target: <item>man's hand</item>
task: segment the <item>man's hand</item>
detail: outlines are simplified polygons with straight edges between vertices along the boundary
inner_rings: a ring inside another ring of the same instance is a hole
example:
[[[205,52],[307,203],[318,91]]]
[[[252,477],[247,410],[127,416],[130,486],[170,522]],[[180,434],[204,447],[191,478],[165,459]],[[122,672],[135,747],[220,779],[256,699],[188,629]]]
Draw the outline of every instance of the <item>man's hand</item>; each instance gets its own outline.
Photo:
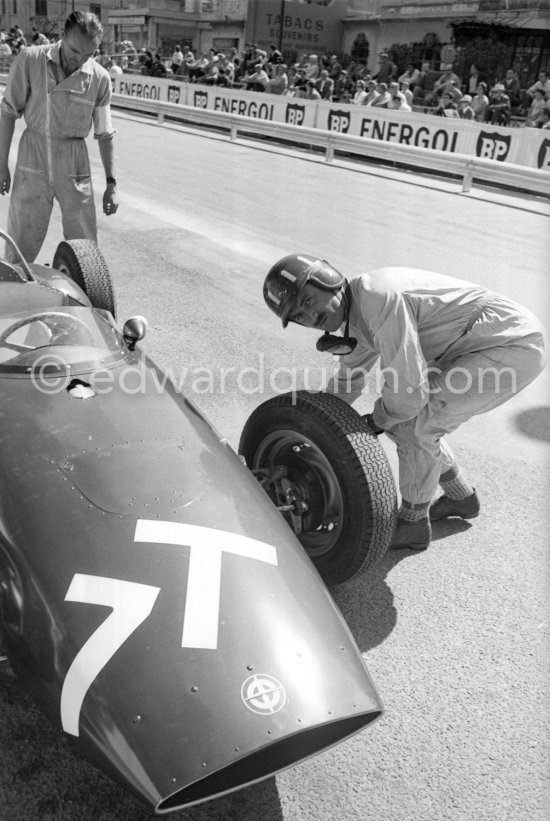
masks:
[[[9,192],[11,185],[11,177],[9,169],[6,165],[4,168],[0,168],[0,194],[3,195]]]
[[[372,413],[366,413],[363,417],[371,429],[372,433],[378,436],[384,432],[384,429],[378,427],[374,421]]]
[[[116,194],[116,187],[114,184],[108,183],[103,196],[103,212],[109,216],[114,214],[117,212],[119,203]]]

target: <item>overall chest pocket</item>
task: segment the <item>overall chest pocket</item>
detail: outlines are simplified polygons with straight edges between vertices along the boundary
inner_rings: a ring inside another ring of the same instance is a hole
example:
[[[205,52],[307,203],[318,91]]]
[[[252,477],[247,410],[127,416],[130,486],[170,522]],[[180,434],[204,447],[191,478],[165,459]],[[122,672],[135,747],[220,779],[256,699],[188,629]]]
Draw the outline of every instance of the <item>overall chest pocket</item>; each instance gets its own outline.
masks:
[[[81,94],[60,91],[52,93],[52,126],[54,130],[54,136],[69,137],[77,137],[86,138],[91,128],[93,112],[93,103]]]

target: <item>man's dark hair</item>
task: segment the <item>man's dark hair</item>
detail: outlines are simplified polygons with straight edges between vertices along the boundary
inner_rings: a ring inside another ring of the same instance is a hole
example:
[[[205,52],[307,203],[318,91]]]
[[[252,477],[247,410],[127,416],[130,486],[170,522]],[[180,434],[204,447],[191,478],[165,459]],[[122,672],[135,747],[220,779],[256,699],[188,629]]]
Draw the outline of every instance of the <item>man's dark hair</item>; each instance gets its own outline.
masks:
[[[74,11],[66,19],[62,33],[66,34],[73,29],[77,28],[85,35],[101,39],[103,35],[103,28],[98,16],[90,12]]]

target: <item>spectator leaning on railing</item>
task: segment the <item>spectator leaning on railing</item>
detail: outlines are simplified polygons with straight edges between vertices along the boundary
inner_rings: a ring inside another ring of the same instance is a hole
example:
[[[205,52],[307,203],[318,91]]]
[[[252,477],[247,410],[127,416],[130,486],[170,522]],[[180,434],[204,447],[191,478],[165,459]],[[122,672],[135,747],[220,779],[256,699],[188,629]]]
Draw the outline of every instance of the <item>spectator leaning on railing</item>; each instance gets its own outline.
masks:
[[[489,97],[489,105],[485,108],[484,121],[497,125],[508,125],[511,117],[511,110],[510,99],[505,92],[505,86],[501,83],[496,83],[491,90]]]
[[[243,87],[247,90],[315,99],[316,95],[307,86],[308,79],[315,79],[315,88],[322,100],[393,108],[405,111],[423,106],[449,112],[449,105],[437,104],[447,92],[462,118],[505,125],[509,124],[513,107],[525,114],[529,108],[526,124],[541,127],[542,110],[550,97],[550,79],[545,71],[540,72],[539,79],[528,90],[520,91],[517,71],[508,68],[504,81],[495,83],[488,100],[486,83],[479,81],[480,72],[473,62],[463,88],[469,93],[463,95],[461,78],[454,72],[452,64],[441,64],[442,72],[433,70],[429,62],[424,62],[420,72],[411,61],[396,82],[373,81],[382,76],[392,77],[397,74],[397,67],[386,50],[380,54],[380,69],[373,79],[365,62],[350,60],[345,71],[337,55],[302,54],[298,63],[280,72],[281,52],[271,43],[269,54],[255,44],[246,43],[242,55],[233,47],[230,56],[211,48],[207,57],[204,51],[196,61],[188,43],[182,49],[177,44],[172,55],[171,69],[174,75],[188,81],[228,87]],[[143,75],[166,76],[165,64],[159,54],[144,48],[139,58]],[[109,55],[105,55],[105,65],[113,74],[119,70],[109,60]],[[7,48],[2,49],[2,37],[0,33],[0,55],[10,56]],[[18,36],[15,29],[10,29],[10,37]],[[536,94],[540,87],[546,96]],[[122,50],[123,41],[117,48]]]
[[[458,106],[454,99],[451,91],[444,91],[434,113],[439,116],[458,116]]]
[[[247,75],[244,79],[246,90],[253,91],[265,92],[267,86],[269,82],[269,78],[261,63],[257,63],[254,67],[252,74]]]
[[[474,111],[472,107],[472,98],[470,94],[466,94],[458,101],[457,106],[459,117],[466,120],[475,120],[475,115]]]

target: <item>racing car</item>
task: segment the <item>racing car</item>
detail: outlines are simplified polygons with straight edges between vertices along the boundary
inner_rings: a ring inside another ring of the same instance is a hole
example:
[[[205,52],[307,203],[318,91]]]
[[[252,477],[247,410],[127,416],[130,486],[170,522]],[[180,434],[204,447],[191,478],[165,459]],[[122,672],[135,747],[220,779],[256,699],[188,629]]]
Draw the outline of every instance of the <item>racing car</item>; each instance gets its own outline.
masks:
[[[378,560],[390,542],[395,519],[395,487],[382,449],[363,419],[337,397],[303,392],[273,397],[257,407],[245,424],[237,453],[220,437],[188,396],[179,392],[141,348],[147,325],[144,317],[130,317],[119,331],[113,286],[106,262],[95,244],[84,239],[60,242],[51,266],[26,263],[15,242],[0,230],[18,262],[0,260],[1,500],[0,523],[0,637],[12,669],[42,710],[75,743],[77,749],[159,814],[188,807],[265,779],[360,732],[380,716],[383,708],[362,656],[326,585],[339,584]]]

